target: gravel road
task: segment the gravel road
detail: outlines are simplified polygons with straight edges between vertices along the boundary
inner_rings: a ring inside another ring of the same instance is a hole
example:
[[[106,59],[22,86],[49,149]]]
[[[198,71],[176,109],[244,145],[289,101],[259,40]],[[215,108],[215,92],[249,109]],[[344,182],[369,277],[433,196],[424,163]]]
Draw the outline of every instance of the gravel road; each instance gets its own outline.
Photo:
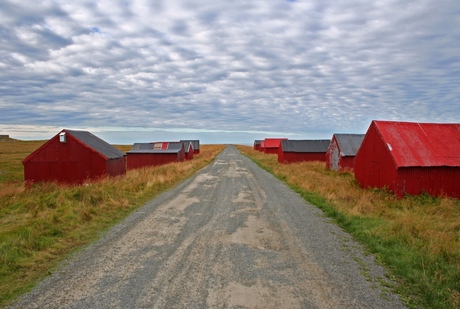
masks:
[[[13,308],[354,308],[405,308],[398,297],[383,288],[381,282],[385,280],[384,270],[375,263],[372,256],[364,254],[361,246],[323,215],[321,211],[306,202],[284,184],[257,166],[232,146],[228,146],[214,162],[180,185],[151,201],[105,235],[102,239],[75,255],[29,293],[20,298]]]

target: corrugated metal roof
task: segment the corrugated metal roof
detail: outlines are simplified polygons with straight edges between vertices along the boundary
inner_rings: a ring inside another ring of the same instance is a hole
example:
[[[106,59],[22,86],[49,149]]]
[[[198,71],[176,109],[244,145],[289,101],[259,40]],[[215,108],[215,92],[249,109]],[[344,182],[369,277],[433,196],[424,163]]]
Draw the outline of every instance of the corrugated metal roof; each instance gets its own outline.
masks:
[[[284,152],[299,152],[303,153],[316,152],[326,152],[330,143],[330,140],[281,140],[281,146]]]
[[[132,150],[147,149],[153,149],[153,144],[151,143],[134,143],[133,148],[132,146]]]
[[[169,150],[173,149],[177,149],[179,150],[184,146],[183,142],[168,142],[168,144],[167,149]]]
[[[91,133],[87,131],[66,130],[68,129],[62,131],[64,131],[96,151],[103,155],[109,159],[112,159],[122,157],[125,155],[122,151],[109,144]]]
[[[373,121],[392,155],[398,167],[421,166],[421,167],[434,166],[460,166],[460,124],[419,123],[405,122],[377,121]]]
[[[155,154],[174,153],[179,153],[181,149],[133,149],[127,152],[128,154],[135,153],[146,153]]]
[[[156,142],[152,143],[135,143],[132,149],[127,153],[176,153],[180,152],[183,146],[183,142]]]
[[[365,135],[363,134],[333,134],[336,139],[339,146],[341,152],[341,156],[355,156],[360,146],[361,145]]]

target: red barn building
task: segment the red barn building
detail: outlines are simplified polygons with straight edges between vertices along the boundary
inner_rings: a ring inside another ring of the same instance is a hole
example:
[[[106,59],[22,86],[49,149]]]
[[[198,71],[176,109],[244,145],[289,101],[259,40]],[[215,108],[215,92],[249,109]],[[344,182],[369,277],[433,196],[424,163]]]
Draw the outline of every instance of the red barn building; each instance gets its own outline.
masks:
[[[185,160],[192,160],[193,158],[194,152],[193,145],[191,141],[186,141],[182,142],[184,145],[185,156]]]
[[[326,167],[329,169],[338,171],[340,170],[353,169],[354,165],[354,159],[359,148],[364,138],[364,134],[334,134],[331,141],[326,153]]]
[[[106,142],[87,131],[82,131],[68,130],[64,129],[59,133],[23,160],[25,181],[31,183],[45,181],[56,181],[61,183],[74,184],[79,184],[88,179],[93,179],[108,176],[124,175],[126,172],[126,158],[124,153]]]
[[[254,143],[254,150],[260,151],[261,145],[261,140],[255,140]]]
[[[281,140],[281,146],[278,153],[278,163],[288,163],[306,161],[326,161],[326,152],[328,147],[330,143],[330,140]]]
[[[359,149],[355,158],[355,165],[354,170],[356,179],[363,188],[387,188],[402,198],[405,194],[418,195],[424,192],[436,196],[445,195],[460,198],[460,124],[412,123],[408,122],[373,121],[372,122]]]
[[[175,162],[181,162],[185,160],[185,153],[184,144],[181,142],[158,142],[154,143],[135,143],[130,151],[127,152],[127,164],[128,170],[151,166],[155,166]]]
[[[265,150],[264,148],[265,153],[270,154],[278,154],[279,148],[280,148],[280,144],[282,140],[289,140],[286,138],[265,138],[265,142],[264,144]]]
[[[191,142],[192,144],[193,149],[194,153],[195,154],[199,154],[200,152],[200,141],[198,140],[180,140],[180,142]]]
[[[259,151],[261,152],[265,152],[265,140],[261,140],[260,142],[260,146]]]

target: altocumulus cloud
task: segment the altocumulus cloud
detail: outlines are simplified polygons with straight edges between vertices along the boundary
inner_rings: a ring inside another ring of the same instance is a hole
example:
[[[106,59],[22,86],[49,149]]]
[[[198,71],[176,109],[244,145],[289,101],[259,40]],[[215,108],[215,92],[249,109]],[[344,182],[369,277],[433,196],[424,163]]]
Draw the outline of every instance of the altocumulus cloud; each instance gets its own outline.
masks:
[[[61,127],[90,129],[103,132],[115,132],[109,137],[115,142],[118,135],[130,139],[125,132],[175,132],[179,135],[212,136],[223,135],[235,142],[251,142],[250,138],[281,134],[294,138],[328,138],[334,133],[364,133],[372,119],[442,122],[460,122],[460,2],[455,0],[378,1],[338,0],[299,0],[209,1],[201,0],[136,1],[81,1],[47,0],[30,2],[5,0],[0,7],[0,130],[45,132]]]

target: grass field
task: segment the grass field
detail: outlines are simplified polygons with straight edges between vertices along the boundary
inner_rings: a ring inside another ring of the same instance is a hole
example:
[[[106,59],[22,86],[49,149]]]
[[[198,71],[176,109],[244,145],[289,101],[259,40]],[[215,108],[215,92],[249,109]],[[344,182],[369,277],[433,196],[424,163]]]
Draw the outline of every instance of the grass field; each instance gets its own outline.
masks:
[[[401,294],[405,303],[414,308],[460,308],[460,200],[449,198],[436,198],[428,195],[410,196],[401,199],[384,190],[363,190],[356,183],[353,174],[348,172],[338,172],[327,170],[324,163],[316,162],[308,162],[289,164],[278,164],[276,155],[265,154],[246,146],[238,146],[239,150],[265,169],[284,181],[307,200],[322,209],[326,215],[334,219],[338,224],[366,246],[390,272],[394,279],[400,284],[395,287],[396,292]]]
[[[98,181],[88,182],[80,186],[65,186],[54,183],[32,185],[29,189],[24,189],[22,160],[45,142],[43,141],[30,141],[0,140],[0,306],[4,306],[15,297],[28,290],[38,281],[50,273],[51,269],[60,261],[71,253],[101,236],[103,232],[160,193],[174,186],[211,162],[225,147],[224,145],[201,145],[199,155],[194,155],[194,160],[129,171],[124,177],[111,177]],[[116,145],[122,151],[128,151],[132,146]]]
[[[125,176],[87,183],[81,186],[60,186],[56,184],[37,184],[26,190],[23,185],[23,174],[22,159],[39,147],[44,141],[0,141],[0,306],[4,306],[16,296],[28,290],[38,281],[48,274],[55,265],[70,253],[95,240],[105,231],[140,206],[160,193],[176,185],[209,163],[226,146],[222,145],[201,145],[201,154],[190,161],[131,171]],[[411,308],[460,308],[460,201],[456,199],[431,197],[427,195],[407,197],[400,199],[383,190],[363,190],[356,184],[353,174],[346,172],[336,172],[327,170],[324,163],[312,162],[308,163],[278,164],[276,155],[263,154],[246,146],[237,146],[243,153],[287,183],[307,200],[316,205],[343,228],[364,244],[390,272],[390,277],[400,284],[393,287]],[[123,151],[129,150],[132,146],[116,145]]]

